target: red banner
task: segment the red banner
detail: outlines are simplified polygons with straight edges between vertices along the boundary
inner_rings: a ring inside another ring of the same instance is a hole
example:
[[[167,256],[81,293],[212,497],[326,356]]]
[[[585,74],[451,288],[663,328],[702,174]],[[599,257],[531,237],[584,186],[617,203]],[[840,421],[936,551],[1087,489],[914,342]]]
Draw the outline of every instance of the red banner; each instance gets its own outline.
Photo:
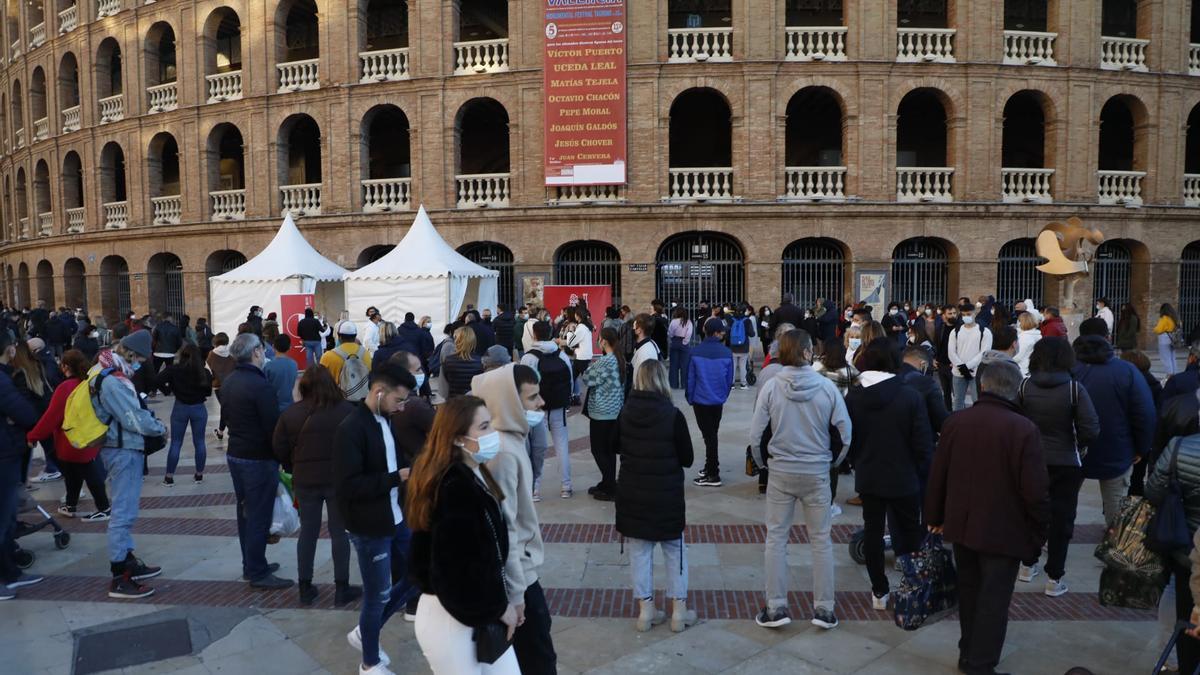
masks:
[[[569,306],[578,306],[583,301],[591,315],[593,324],[597,327],[593,332],[593,350],[599,356],[599,327],[604,317],[606,308],[612,304],[612,286],[597,285],[593,286],[566,286],[546,285],[544,289],[544,295],[545,307],[552,318],[556,318],[561,310]]]
[[[281,313],[281,330],[292,338],[292,347],[287,356],[295,360],[302,372],[308,365],[306,353],[298,334],[298,324],[305,316],[305,310],[311,308],[315,309],[315,296],[311,294],[287,294],[280,295]]]
[[[544,87],[544,104],[545,185],[618,185],[626,183],[626,79],[625,0],[543,0],[545,22]]]

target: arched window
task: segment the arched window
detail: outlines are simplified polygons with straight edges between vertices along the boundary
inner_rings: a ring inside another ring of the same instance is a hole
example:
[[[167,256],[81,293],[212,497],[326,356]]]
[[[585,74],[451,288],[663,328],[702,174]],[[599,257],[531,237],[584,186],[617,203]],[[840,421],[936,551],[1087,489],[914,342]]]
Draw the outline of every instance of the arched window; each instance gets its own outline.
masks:
[[[282,29],[282,40],[277,43],[276,57],[279,64],[320,58],[318,8],[313,0],[293,0],[290,4],[286,3],[280,6],[283,21],[281,26],[277,26],[277,31]]]
[[[18,304],[23,308],[31,308],[31,296],[30,273],[28,265],[24,262],[21,262],[18,268],[18,292],[17,290]]]
[[[509,202],[509,178],[510,166],[508,113],[500,103],[490,98],[476,98],[465,103],[460,109],[456,117],[456,133],[458,142],[457,203],[459,208],[476,207],[506,207]]]
[[[1107,241],[1099,246],[1096,251],[1092,269],[1093,289],[1093,300],[1107,299],[1107,305],[1116,311],[1124,304],[1129,302],[1131,297],[1133,256],[1129,248],[1121,242]]]
[[[694,88],[683,92],[676,97],[670,109],[668,161],[669,159],[669,191],[672,199],[683,201],[733,198],[732,141],[731,110],[724,97],[716,90],[705,88]]]
[[[409,69],[409,28],[408,5],[407,0],[360,0],[358,35],[360,47],[361,81],[365,83],[369,82],[402,80],[408,77]],[[363,2],[367,4],[364,12],[362,8]]]
[[[27,179],[24,167],[20,167],[17,171],[16,176],[15,196],[16,204],[16,214],[19,224],[21,239],[28,238],[31,236],[28,208],[28,200]]]
[[[784,293],[791,293],[797,305],[809,307],[814,306],[817,299],[832,300],[839,308],[843,297],[844,255],[842,246],[833,240],[818,238],[805,238],[793,242],[783,251],[782,264],[781,288]]]
[[[1025,90],[1012,95],[1005,105],[1002,140],[1002,165],[1003,199],[1009,202],[1052,202],[1052,180],[1053,170],[1047,150],[1045,96],[1041,92]]]
[[[183,274],[183,268],[181,260],[175,254],[164,252],[155,255],[149,260],[147,271],[147,285],[149,306],[152,311],[166,311],[177,317],[185,313]]]
[[[619,305],[621,296],[621,275],[620,254],[611,244],[599,241],[573,241],[561,246],[555,254],[554,283],[561,285],[594,285],[611,286],[613,303]],[[593,313],[599,315],[606,308],[592,308]]]
[[[499,302],[515,307],[516,298],[514,267],[514,257],[510,249],[501,244],[493,242],[474,242],[462,245],[457,249],[459,253],[473,262],[491,270],[499,272],[498,285],[497,289]]]
[[[842,0],[785,0],[786,24],[790,27],[817,26],[821,27],[842,26],[844,21]]]
[[[62,134],[79,130],[81,125],[78,66],[76,58],[73,53],[67,52],[61,59],[58,72],[58,102],[60,109]]]
[[[936,89],[918,88],[905,95],[897,110],[897,146],[896,155],[897,177],[897,200],[906,202],[927,201],[952,201],[952,182],[953,168],[948,166],[952,154],[947,124],[948,114],[945,95]]]
[[[44,140],[49,137],[49,125],[47,107],[46,79],[44,70],[38,65],[33,71],[30,81],[29,93],[32,119],[34,120],[34,129],[33,142]]]
[[[357,258],[357,262],[356,269],[360,269],[377,261],[385,256],[392,251],[395,247],[394,245],[374,245],[368,247],[361,252]]]
[[[889,298],[895,301],[910,301],[915,305],[929,304],[940,305],[946,302],[948,297],[948,269],[949,257],[945,248],[939,240],[927,238],[913,238],[902,242],[893,250],[891,277],[892,286]]]
[[[175,109],[177,105],[177,91],[175,84],[177,78],[176,39],[173,28],[167,22],[159,22],[152,25],[147,34],[144,48],[145,72],[148,102],[148,111],[152,113]]]
[[[1187,245],[1181,254],[1179,313],[1185,336],[1191,333],[1200,322],[1200,241],[1196,241]]]
[[[100,160],[100,175],[102,199],[106,229],[123,228],[128,224],[128,207],[126,189],[126,171],[124,155],[120,146],[114,142],[109,142],[102,148]]]
[[[82,309],[86,315],[88,309],[86,272],[83,261],[78,258],[69,258],[64,265],[64,282],[65,302],[67,307]]]
[[[1099,201],[1103,204],[1142,203],[1141,191],[1142,179],[1145,175],[1147,144],[1147,113],[1143,104],[1135,96],[1119,95],[1108,99],[1101,111],[1098,149],[1099,187]]]
[[[204,69],[207,83],[207,99],[209,103],[240,99],[242,95],[242,53],[240,19],[235,11],[227,7],[220,7],[212,12],[205,23],[203,38]]]
[[[111,326],[127,317],[131,311],[131,299],[129,269],[124,257],[112,255],[102,258],[100,272],[101,296],[101,304],[103,313],[109,322]]]
[[[1010,309],[1018,302],[1027,299],[1032,299],[1037,306],[1041,306],[1043,298],[1043,275],[1035,268],[1044,261],[1037,256],[1034,239],[1018,239],[1006,243],[999,252],[997,277],[996,298],[998,303]]]
[[[1044,32],[1048,30],[1048,0],[1004,0],[1004,29],[1011,31]]]
[[[1187,121],[1184,164],[1186,174],[1200,178],[1200,105],[1196,105],[1190,112]],[[1195,200],[1200,200],[1200,183],[1195,187],[1196,193],[1187,196]]]
[[[459,4],[458,42],[477,42],[503,39],[508,37],[508,0],[462,0]]]
[[[97,72],[96,84],[98,97],[102,99],[123,94],[122,55],[120,46],[115,38],[110,37],[103,40],[98,49],[95,67]]]
[[[162,132],[152,138],[147,159],[147,169],[154,224],[179,224],[181,216],[181,185],[179,151],[175,138],[170,133]]]
[[[82,232],[84,227],[84,195],[83,170],[80,156],[75,151],[69,151],[64,158],[61,177],[64,207],[66,211],[67,227],[67,233],[73,233]]]
[[[1137,0],[1102,0],[1102,16],[1101,35],[1109,37],[1132,38],[1138,38],[1138,5]]]
[[[45,303],[46,308],[53,311],[57,306],[54,288],[54,272],[53,265],[47,260],[41,260],[37,265],[36,272],[37,301]]]
[[[286,119],[279,129],[279,169],[283,211],[298,216],[308,213],[320,214],[322,172],[321,141],[320,129],[314,119],[304,114],[296,114]]]
[[[12,121],[15,138],[15,147],[19,149],[26,145],[26,141],[24,123],[23,98],[21,84],[19,80],[14,80],[12,87],[11,109]]]
[[[844,198],[845,169],[843,155],[843,116],[841,99],[833,90],[826,87],[815,86],[802,88],[788,102],[785,138],[786,196],[803,199]]]
[[[411,167],[408,119],[400,109],[391,105],[380,105],[369,110],[363,119],[360,146],[363,171],[362,190],[363,210],[369,212],[393,211],[410,208]]]
[[[207,180],[211,203],[213,220],[239,220],[245,217],[245,178],[243,138],[238,128],[230,123],[220,123],[210,132],[206,146],[207,164]]]
[[[668,239],[659,247],[656,257],[656,297],[667,303],[675,302],[694,315],[702,301],[739,303],[745,301],[744,253],[739,243],[728,235],[712,232],[689,232],[676,235]]]
[[[33,187],[34,191],[34,206],[37,217],[38,235],[43,236],[49,236],[53,234],[53,216],[51,204],[50,183],[48,167],[45,160],[39,160],[35,166]]]

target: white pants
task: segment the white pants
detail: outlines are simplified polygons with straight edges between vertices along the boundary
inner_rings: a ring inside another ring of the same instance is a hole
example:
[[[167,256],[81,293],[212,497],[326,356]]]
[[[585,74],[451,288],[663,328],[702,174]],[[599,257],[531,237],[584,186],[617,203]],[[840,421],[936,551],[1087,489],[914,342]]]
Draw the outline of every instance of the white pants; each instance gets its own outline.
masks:
[[[421,650],[435,675],[521,675],[514,649],[510,647],[494,664],[480,664],[475,657],[475,646],[471,628],[459,622],[447,612],[435,594],[424,594],[420,596],[415,623],[415,634]]]

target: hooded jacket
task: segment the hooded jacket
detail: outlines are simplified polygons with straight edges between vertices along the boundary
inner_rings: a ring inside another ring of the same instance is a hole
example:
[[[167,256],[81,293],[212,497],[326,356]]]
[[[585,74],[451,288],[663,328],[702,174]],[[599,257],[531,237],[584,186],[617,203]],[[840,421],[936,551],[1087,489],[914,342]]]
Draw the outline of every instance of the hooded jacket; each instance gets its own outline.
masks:
[[[1083,463],[1085,479],[1110,479],[1120,476],[1132,466],[1134,456],[1148,457],[1153,439],[1156,415],[1150,390],[1139,370],[1131,363],[1115,358],[1111,344],[1103,336],[1087,335],[1076,339],[1073,344],[1078,361],[1071,374],[1087,389],[1100,421],[1100,434],[1091,445]]]
[[[512,349],[513,343],[515,323],[515,317],[513,312],[509,311],[505,311],[497,315],[493,320],[492,327],[495,333],[495,344],[499,344],[510,350]]]
[[[526,445],[529,429],[514,377],[515,364],[508,364],[492,371],[477,375],[471,380],[471,390],[474,395],[484,400],[492,417],[492,428],[501,434],[500,452],[486,464],[504,497],[500,504],[507,527],[508,551],[505,566],[509,603],[523,605],[526,588],[538,581],[540,568],[544,559],[544,546],[536,509],[532,499],[533,487],[533,473]]]
[[[819,339],[823,343],[835,337],[836,328],[839,316],[835,304],[832,300],[825,300],[823,306],[825,311],[817,318]]]
[[[291,406],[281,414],[273,433],[272,445],[274,454],[285,470],[292,473],[294,484],[299,487],[314,488],[334,486],[333,457],[338,426],[356,409],[353,403],[340,401],[331,406],[316,410],[310,401],[302,401]]]
[[[166,428],[151,412],[144,407],[133,384],[119,367],[102,379],[99,395],[92,397],[92,402],[99,419],[109,425],[102,448],[120,448],[141,451],[145,448],[144,436],[162,436],[166,434]],[[99,363],[92,368],[113,368],[113,352],[101,352]]]
[[[650,391],[634,390],[618,418],[617,454],[621,456],[616,498],[616,529],[623,536],[651,541],[670,541],[682,536],[686,521],[683,469],[691,466],[695,457],[686,419],[667,397]]]
[[[906,386],[903,378],[895,376],[867,385],[875,373],[869,372],[862,376],[863,385],[852,386],[846,398],[846,405],[852,422],[857,429],[850,448],[855,468],[855,487],[858,493],[886,498],[897,498],[918,494],[925,482],[933,445],[933,437],[924,401],[916,391]]]
[[[945,421],[949,416],[950,412],[946,409],[944,396],[939,384],[933,376],[926,375],[907,363],[902,363],[898,375],[905,385],[915,391],[922,397],[932,431],[936,434],[940,432]]]
[[[209,354],[206,360],[208,368],[213,375],[213,386],[219,388],[224,380],[233,372],[236,362],[230,354],[228,345],[223,345],[214,348]]]
[[[769,423],[773,433],[768,448],[772,470],[787,474],[819,475],[828,473],[832,461],[839,463],[843,457],[832,457],[830,428],[836,428],[844,447],[848,448],[852,441],[852,424],[844,401],[835,384],[807,366],[786,366],[768,382],[761,386],[755,406],[748,442],[757,447]]]
[[[1087,388],[1081,385],[1076,385],[1078,393],[1074,406],[1071,401],[1072,376],[1066,372],[1036,372],[1021,384],[1019,403],[1024,413],[1039,428],[1044,457],[1048,466],[1082,466],[1080,454],[1086,454],[1086,450],[1100,433],[1100,423]]]
[[[692,349],[690,357],[687,362],[686,400],[693,405],[723,405],[728,398],[733,382],[733,358],[731,350],[714,336],[709,336],[699,345]]]
[[[1029,362],[1035,345],[1042,337],[1040,330],[1036,328],[1018,331],[1018,350],[1014,358],[1014,360],[1021,369],[1023,376],[1029,377]]]

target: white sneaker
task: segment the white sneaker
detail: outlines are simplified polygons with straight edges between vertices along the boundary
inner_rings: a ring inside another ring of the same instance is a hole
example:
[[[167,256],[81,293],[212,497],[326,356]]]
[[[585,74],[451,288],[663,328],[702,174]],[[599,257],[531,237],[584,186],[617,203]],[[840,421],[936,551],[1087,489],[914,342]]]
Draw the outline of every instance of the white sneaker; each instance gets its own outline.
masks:
[[[1019,581],[1029,583],[1040,573],[1036,563],[1030,566],[1020,565],[1018,579]]]
[[[360,675],[394,675],[396,674],[392,671],[381,661],[374,666],[366,669],[361,663],[358,671]]]
[[[882,597],[876,596],[872,592],[872,605],[874,610],[887,610],[890,596],[890,593],[885,593]]]
[[[1048,578],[1045,585],[1044,592],[1045,595],[1051,597],[1059,597],[1067,593],[1069,589],[1066,583],[1060,579],[1061,580],[1056,580]]]
[[[842,508],[835,503],[831,505],[831,517],[836,517],[842,514],[843,512]]]
[[[360,661],[360,672],[365,673],[371,673],[374,675],[390,675],[392,671],[387,670],[386,666],[390,665],[390,659],[381,646],[378,650],[378,656],[380,660],[376,667],[384,666],[383,670],[377,671],[373,669],[362,670]],[[347,639],[350,645],[359,651],[361,657],[362,647],[360,627],[356,625],[354,629],[347,634]]]
[[[62,478],[61,472],[46,472],[44,471],[32,480],[33,482],[42,483],[56,481]]]

